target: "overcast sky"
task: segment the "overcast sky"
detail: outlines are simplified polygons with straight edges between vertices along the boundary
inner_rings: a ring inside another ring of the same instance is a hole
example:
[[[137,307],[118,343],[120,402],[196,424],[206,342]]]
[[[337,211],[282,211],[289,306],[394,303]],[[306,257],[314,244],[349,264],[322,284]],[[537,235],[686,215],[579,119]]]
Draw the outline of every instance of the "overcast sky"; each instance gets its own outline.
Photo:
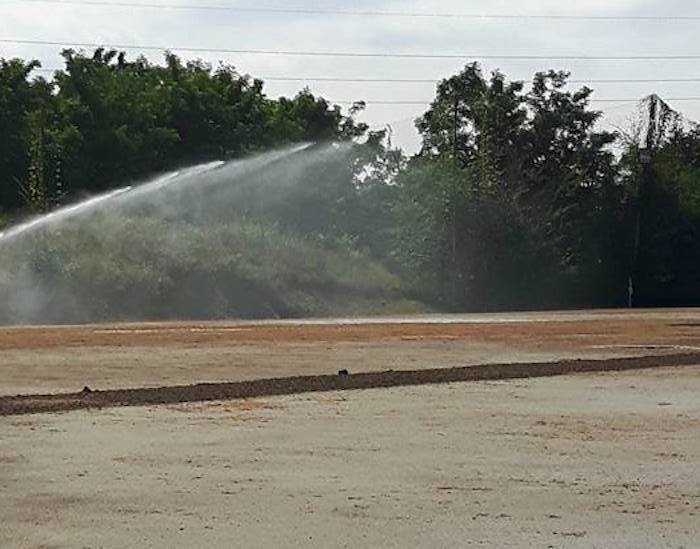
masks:
[[[254,13],[54,4],[23,0],[0,0],[0,39],[168,46],[185,58],[199,58],[215,63],[222,60],[255,77],[277,76],[363,78],[421,78],[438,79],[455,73],[466,63],[479,58],[433,59],[338,58],[178,52],[177,47],[367,52],[438,53],[481,55],[699,55],[700,21],[513,20],[325,15]],[[700,16],[700,2],[688,0],[583,0],[576,2],[549,0],[496,1],[492,0],[388,1],[237,0],[121,0],[125,2],[201,5],[300,8],[444,13],[668,16],[673,15]],[[503,60],[482,62],[485,70],[502,69],[510,79],[529,79],[534,72],[551,68],[570,70],[574,79],[700,78],[700,60],[650,61],[591,61]],[[332,100],[431,100],[434,84],[338,83],[308,83],[312,91]],[[420,105],[369,105],[363,118],[375,127],[392,124],[396,143],[413,152],[419,142],[412,121],[426,109]],[[620,83],[590,84],[598,98],[637,98],[656,92],[665,97],[700,97],[700,81],[677,83]],[[38,58],[47,69],[60,66],[59,47],[0,43],[0,57]],[[635,105],[599,103],[594,106],[605,111],[607,124],[622,125]],[[305,84],[300,82],[268,82],[265,89],[268,96],[292,95]],[[700,120],[700,101],[670,102],[692,119]],[[152,61],[162,61],[162,53],[128,50],[132,58],[142,52]]]

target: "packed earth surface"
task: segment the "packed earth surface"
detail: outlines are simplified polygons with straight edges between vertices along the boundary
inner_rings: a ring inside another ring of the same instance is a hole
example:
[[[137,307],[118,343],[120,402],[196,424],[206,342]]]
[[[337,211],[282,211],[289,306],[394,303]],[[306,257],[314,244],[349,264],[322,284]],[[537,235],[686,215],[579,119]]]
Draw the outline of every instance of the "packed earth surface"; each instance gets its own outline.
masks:
[[[25,401],[88,391],[84,399],[153,389],[183,396],[159,405],[118,401],[99,408],[46,413],[37,408],[8,409],[0,419],[0,546],[5,547],[466,547],[694,547],[700,530],[700,313],[696,310],[597,311],[272,322],[149,323],[58,327],[11,327],[0,329],[0,407],[21,395]],[[343,378],[328,388],[358,388],[352,382],[372,373],[393,378],[489,366],[531,368],[549,364],[590,364],[601,370],[542,378],[473,381],[444,383],[450,376],[420,384],[401,383],[362,390],[305,390],[304,380]],[[272,378],[293,387],[289,394],[219,400],[197,399],[197,384],[266,383]]]

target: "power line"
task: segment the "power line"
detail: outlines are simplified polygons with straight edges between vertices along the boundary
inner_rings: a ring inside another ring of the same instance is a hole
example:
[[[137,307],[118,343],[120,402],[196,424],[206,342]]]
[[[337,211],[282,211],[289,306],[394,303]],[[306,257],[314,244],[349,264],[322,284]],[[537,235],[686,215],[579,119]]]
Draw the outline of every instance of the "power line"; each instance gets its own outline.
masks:
[[[608,55],[604,56],[588,55],[534,55],[530,54],[504,55],[457,53],[363,52],[341,51],[279,50],[232,48],[210,48],[206,47],[142,45],[111,43],[77,42],[35,40],[24,40],[0,38],[0,43],[49,46],[95,48],[99,47],[129,50],[164,51],[168,50],[175,51],[209,53],[221,53],[286,56],[360,58],[392,58],[415,59],[463,59],[467,58],[493,60],[540,60],[547,61],[564,60],[573,61],[577,60],[592,61],[639,61],[682,60],[700,60],[700,54],[686,55]]]
[[[700,82],[700,78],[694,79],[633,79],[621,80],[615,79],[605,80],[569,80],[568,83],[621,82],[639,82],[643,83],[652,82]],[[432,103],[432,99],[424,100],[376,100],[360,101],[368,105],[426,105]],[[590,101],[600,103],[618,103],[627,104],[641,101],[640,98],[591,98]],[[688,96],[684,97],[671,97],[663,98],[667,101],[700,101],[700,96]],[[341,101],[329,101],[333,103],[344,105],[352,105],[358,103],[358,101],[343,100]],[[346,82],[350,81],[365,82],[368,80],[356,79],[342,79],[332,78],[331,81]],[[313,80],[314,79],[296,78],[277,78],[278,80],[293,81]],[[381,79],[371,80],[372,82],[401,82],[402,80]],[[34,71],[43,72],[53,72],[55,69],[46,69],[38,68]],[[275,77],[261,77],[262,80],[275,80]],[[432,80],[419,80],[422,82],[435,82]],[[329,79],[315,79],[324,81]]]
[[[333,77],[276,76],[263,76],[255,77],[266,82],[309,82],[352,83],[382,83],[415,84],[436,84],[442,81],[444,78],[428,79],[394,78]],[[589,79],[568,79],[566,83],[573,84],[592,84],[625,83],[696,83],[700,82],[700,77],[696,78],[661,78],[653,79],[649,78],[633,79],[601,79],[597,78]],[[52,73],[64,69],[37,68],[33,71],[38,72]],[[510,80],[517,81],[526,81],[531,78],[515,78]]]
[[[372,80],[363,79],[321,78],[261,77],[262,80],[270,80],[299,81],[313,80],[343,82],[424,82],[435,82],[434,80],[410,79],[405,80],[401,79],[370,79]],[[338,101],[328,100],[331,104],[346,105],[353,105],[361,102],[367,105],[415,105],[424,106],[430,104],[434,99],[428,99],[424,100],[370,100],[366,101],[360,100],[355,101],[347,100],[342,100]],[[590,80],[569,80],[570,83],[621,82],[638,82],[642,83],[655,82],[659,83],[668,82],[700,82],[700,78],[694,78],[692,79],[612,79]],[[640,98],[590,98],[591,103],[619,103],[621,105],[640,102]],[[700,101],[700,96],[688,96],[684,97],[667,97],[663,100],[670,101]],[[41,72],[47,72],[55,70],[38,68],[33,70]]]
[[[394,78],[328,77],[278,76],[263,76],[255,77],[263,81],[286,82],[321,82],[344,83],[400,83],[417,84],[421,83],[434,84],[441,82],[444,78],[428,79]],[[700,82],[700,77],[698,78],[665,78],[651,79],[647,78],[637,79],[568,79],[566,83],[573,84],[584,84],[629,83],[695,83]],[[37,68],[35,72],[54,72],[61,69]],[[529,78],[514,78],[513,81],[524,81],[529,80]]]
[[[505,14],[454,12],[449,13],[410,11],[324,9],[314,8],[289,8],[215,5],[203,5],[114,1],[104,2],[89,0],[18,0],[25,2],[92,6],[184,10],[289,15],[326,15],[359,17],[363,16],[405,18],[454,18],[480,20],[565,20],[588,21],[652,21],[656,22],[671,21],[700,21],[700,15],[589,15],[567,14],[527,14],[509,13]]]
[[[391,78],[351,78],[329,77],[290,77],[268,76],[261,76],[260,79],[266,81],[297,82],[328,82],[351,83],[427,83],[436,84],[444,79],[413,79]],[[593,84],[614,83],[687,83],[700,82],[700,78],[668,78],[666,79],[570,79],[566,81],[571,84],[584,84],[589,83]],[[530,80],[529,79],[513,79],[514,81],[525,80]]]
[[[433,100],[426,100],[422,101],[418,100],[408,100],[404,101],[400,100],[379,100],[375,101],[372,100],[363,102],[367,105],[429,105]],[[602,99],[591,98],[590,101],[594,103],[635,103],[640,101],[640,98],[600,98]],[[695,96],[691,97],[669,97],[663,99],[666,101],[700,101],[700,96]],[[328,100],[332,103],[343,105],[352,105],[358,103],[358,101],[349,101],[345,100],[341,101],[332,101]]]

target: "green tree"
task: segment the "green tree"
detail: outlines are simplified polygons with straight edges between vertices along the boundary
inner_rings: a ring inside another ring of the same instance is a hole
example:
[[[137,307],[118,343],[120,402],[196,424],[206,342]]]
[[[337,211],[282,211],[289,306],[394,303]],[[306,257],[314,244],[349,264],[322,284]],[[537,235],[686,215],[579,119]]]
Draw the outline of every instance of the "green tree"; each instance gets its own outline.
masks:
[[[596,290],[623,280],[616,260],[618,249],[614,235],[621,195],[617,184],[614,157],[608,148],[616,136],[594,129],[600,114],[587,108],[591,90],[563,91],[568,74],[554,71],[535,74],[531,91],[525,92],[522,82],[510,83],[497,71],[487,81],[477,64],[471,64],[458,74],[441,82],[431,108],[416,122],[423,139],[423,147],[400,181],[402,198],[397,212],[403,233],[398,239],[398,252],[408,269],[431,282],[441,300],[456,308],[468,307],[477,309],[540,306],[583,302],[594,297]],[[431,237],[423,241],[424,250],[419,250],[420,238],[414,229],[418,222]],[[410,257],[431,257],[419,270]],[[603,301],[622,293],[616,290],[597,298]]]
[[[43,155],[42,144],[37,143],[37,113],[47,109],[47,104],[51,102],[51,86],[41,79],[31,81],[29,77],[33,70],[41,65],[35,61],[26,63],[18,59],[6,60],[0,59],[0,134],[2,138],[0,142],[0,209],[13,210],[25,204],[21,189],[26,187],[32,178],[32,183],[38,190],[36,177],[43,172],[44,167],[40,160]],[[30,168],[35,175],[30,176]]]
[[[30,204],[32,209],[44,209],[67,196],[102,191],[127,181],[180,165],[215,159],[226,159],[290,143],[355,139],[366,133],[368,127],[341,113],[340,108],[304,90],[293,98],[270,99],[264,95],[262,81],[240,74],[232,66],[220,65],[215,68],[201,61],[184,62],[172,53],[166,53],[164,65],[154,65],[142,57],[130,62],[123,52],[99,48],[90,55],[68,49],[63,51],[65,68],[56,72],[51,82],[30,76],[38,62],[2,61],[0,68],[0,129],[6,137],[0,145],[0,206],[11,211]]]
[[[627,194],[627,233],[630,244],[630,272],[634,282],[634,305],[685,305],[698,303],[700,299],[698,283],[700,276],[700,133],[696,125],[689,123],[658,96],[652,95],[641,101],[638,118],[627,137],[621,163]]]

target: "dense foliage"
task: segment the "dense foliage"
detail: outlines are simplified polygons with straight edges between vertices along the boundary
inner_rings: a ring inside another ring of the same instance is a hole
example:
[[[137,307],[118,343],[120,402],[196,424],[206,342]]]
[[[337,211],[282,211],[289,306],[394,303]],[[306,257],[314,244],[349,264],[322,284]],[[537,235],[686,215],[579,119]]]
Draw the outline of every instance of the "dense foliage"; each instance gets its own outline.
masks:
[[[281,230],[278,226],[239,218],[223,223],[216,219],[205,226],[195,222],[102,213],[62,230],[59,239],[50,233],[36,234],[2,256],[9,268],[0,267],[0,323],[38,323],[88,322],[101,319],[122,319],[268,317],[323,315],[383,314],[418,310],[419,305],[401,298],[398,279],[380,264],[360,252],[319,246],[315,242]]]
[[[87,286],[101,295],[130,293],[139,305],[150,295],[148,316],[178,316],[177,296],[187,296],[187,280],[206,279],[212,291],[197,316],[250,314],[251,310],[235,306],[246,292],[265,297],[276,314],[332,314],[332,307],[313,302],[311,287],[344,288],[357,295],[397,296],[398,292],[447,310],[466,310],[625,305],[633,288],[634,304],[698,304],[700,294],[700,132],[654,95],[645,100],[639,122],[624,135],[600,130],[600,113],[590,109],[591,89],[570,90],[567,73],[552,71],[535,74],[531,85],[508,81],[499,71],[485,77],[476,63],[438,84],[434,101],[416,123],[422,137],[422,149],[410,159],[387,145],[385,131],[373,132],[353,119],[360,103],[349,114],[304,90],[293,98],[268,99],[261,82],[224,65],[214,69],[200,62],[184,63],[169,53],[161,66],[140,59],[130,62],[119,52],[98,50],[91,56],[66,50],[64,68],[49,81],[31,76],[36,63],[0,60],[0,226],[21,215],[42,212],[121,183],[183,165],[207,160],[236,158],[294,143],[353,142],[344,154],[317,155],[313,168],[297,168],[298,174],[272,172],[258,177],[234,202],[222,200],[194,225],[186,209],[174,219],[114,217],[100,221],[99,229],[130,245],[93,249],[50,240],[23,254],[36,258],[50,256],[69,271],[71,293]],[[169,264],[156,253],[150,260],[145,250],[173,245],[172,234],[191,246]],[[102,311],[87,316],[135,316],[134,312]],[[139,247],[139,234],[168,239],[169,245],[149,238]],[[296,182],[293,189],[278,182],[287,178]],[[205,260],[207,249],[217,261]]]
[[[700,218],[698,214],[700,131],[654,95],[640,102],[640,116],[628,135],[599,130],[600,113],[589,109],[590,88],[567,92],[567,73],[551,71],[536,74],[528,91],[521,82],[509,83],[498,71],[487,79],[474,63],[456,75],[441,82],[431,107],[416,123],[423,137],[423,147],[399,177],[398,223],[400,236],[396,250],[419,292],[455,309],[490,309],[581,306],[617,306],[627,304],[631,294],[635,305],[691,304],[700,302]]]
[[[595,129],[599,114],[588,109],[589,88],[572,93],[564,90],[567,74],[555,72],[536,74],[531,90],[524,92],[522,83],[507,83],[503,74],[495,73],[487,81],[475,63],[439,85],[433,105],[417,122],[423,137],[423,147],[401,178],[400,218],[407,218],[398,251],[406,261],[418,262],[412,270],[419,276],[417,282],[454,308],[498,308],[544,306],[613,302],[623,299],[626,286],[624,228],[621,222],[624,190],[616,176],[615,158],[609,148],[616,136]]]
[[[64,50],[65,69],[56,72],[51,82],[41,78],[28,78],[37,63],[17,60],[0,61],[0,131],[3,137],[0,147],[0,208],[12,210],[22,206],[44,210],[65,197],[102,190],[126,181],[176,166],[212,159],[228,158],[285,144],[354,137],[366,129],[342,115],[339,109],[303,90],[293,99],[270,100],[264,96],[262,82],[237,73],[232,67],[222,65],[214,70],[202,62],[183,63],[177,56],[168,53],[165,66],[153,65],[142,59],[127,63],[124,54],[99,49],[91,57],[68,50]]]

